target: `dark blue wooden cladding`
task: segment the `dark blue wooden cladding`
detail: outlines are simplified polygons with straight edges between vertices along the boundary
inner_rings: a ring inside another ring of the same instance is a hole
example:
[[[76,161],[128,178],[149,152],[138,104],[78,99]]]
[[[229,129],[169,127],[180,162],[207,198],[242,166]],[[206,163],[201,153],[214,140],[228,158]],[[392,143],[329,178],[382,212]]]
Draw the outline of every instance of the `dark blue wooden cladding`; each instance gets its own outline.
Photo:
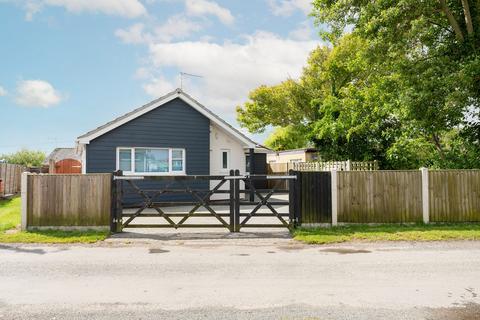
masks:
[[[299,176],[300,196],[299,202],[300,206],[300,215],[299,219],[301,224],[318,223],[332,223],[332,209],[331,186],[331,172],[299,172],[298,175]]]
[[[186,153],[185,167],[187,175],[208,175],[210,163],[210,120],[194,109],[182,100],[177,98],[94,139],[87,146],[86,173],[110,173],[116,171],[116,153],[117,147],[141,147],[164,148],[184,148]],[[185,187],[182,183],[171,183],[151,180],[153,181],[137,181],[138,185],[143,189],[178,188]],[[175,194],[162,194],[158,199],[172,201],[192,201],[191,195]],[[124,199],[133,205],[144,200],[126,186],[125,190],[126,194]],[[208,181],[189,181],[189,186],[193,189],[203,189],[208,190]]]
[[[87,144],[86,167],[86,173],[110,173],[116,171],[116,153],[117,147],[182,148],[186,150],[186,174],[191,175],[209,175],[210,141],[210,120],[181,100],[177,98],[110,131],[98,137]]]

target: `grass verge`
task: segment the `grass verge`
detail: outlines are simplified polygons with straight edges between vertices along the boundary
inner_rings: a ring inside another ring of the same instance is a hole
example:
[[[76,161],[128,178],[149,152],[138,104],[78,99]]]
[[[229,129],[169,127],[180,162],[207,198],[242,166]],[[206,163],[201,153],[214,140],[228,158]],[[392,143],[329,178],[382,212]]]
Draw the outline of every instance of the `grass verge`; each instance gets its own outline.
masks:
[[[103,240],[108,237],[109,233],[108,231],[98,231],[94,230],[82,231],[67,231],[53,230],[19,231],[21,208],[20,210],[21,201],[19,197],[17,197],[10,200],[0,200],[0,243],[84,243],[91,243]]]
[[[311,244],[324,244],[345,242],[352,241],[436,241],[463,240],[480,240],[480,224],[449,224],[429,225],[417,224],[415,225],[385,225],[373,226],[361,225],[343,226],[328,228],[300,228],[293,231],[294,239]]]
[[[20,207],[21,199],[19,197],[9,200],[0,200],[0,234],[7,230],[17,227],[20,223]]]

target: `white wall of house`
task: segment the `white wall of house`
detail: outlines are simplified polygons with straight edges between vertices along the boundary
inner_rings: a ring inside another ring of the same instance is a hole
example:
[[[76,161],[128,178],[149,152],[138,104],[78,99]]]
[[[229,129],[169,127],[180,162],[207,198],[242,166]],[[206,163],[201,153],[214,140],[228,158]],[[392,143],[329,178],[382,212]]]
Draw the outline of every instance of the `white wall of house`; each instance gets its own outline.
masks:
[[[231,169],[236,170],[236,169],[240,170],[240,174],[245,174],[246,162],[245,152],[243,144],[228,134],[222,129],[215,125],[211,124],[210,129],[210,175],[228,175]],[[229,155],[228,168],[223,170],[222,165],[222,152],[227,151]],[[211,197],[213,199],[223,199],[228,198],[229,194],[217,194]],[[226,190],[230,189],[228,182],[223,185],[221,189]],[[210,185],[213,189],[218,183],[218,181],[211,181]]]

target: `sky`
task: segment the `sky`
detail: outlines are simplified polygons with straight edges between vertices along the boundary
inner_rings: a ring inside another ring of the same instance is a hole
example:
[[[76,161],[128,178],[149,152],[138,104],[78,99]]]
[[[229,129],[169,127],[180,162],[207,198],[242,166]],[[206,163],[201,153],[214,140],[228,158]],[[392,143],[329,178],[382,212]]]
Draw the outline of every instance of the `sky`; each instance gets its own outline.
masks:
[[[76,137],[179,87],[181,83],[180,71],[202,77],[183,76],[183,90],[237,128],[235,107],[247,101],[249,92],[260,85],[274,85],[288,78],[298,78],[310,51],[321,44],[317,29],[308,15],[311,9],[310,0],[94,0],[0,0],[0,154],[9,153],[25,148],[49,152],[56,147],[74,147]],[[267,134],[249,136],[262,143]]]

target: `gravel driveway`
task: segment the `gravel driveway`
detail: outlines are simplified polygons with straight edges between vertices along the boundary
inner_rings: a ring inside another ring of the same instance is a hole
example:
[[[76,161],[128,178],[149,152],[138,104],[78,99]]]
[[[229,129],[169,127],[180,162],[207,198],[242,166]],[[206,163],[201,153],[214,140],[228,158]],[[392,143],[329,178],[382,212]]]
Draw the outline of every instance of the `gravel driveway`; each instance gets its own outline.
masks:
[[[480,242],[418,243],[361,243],[330,246],[309,246],[292,241],[285,231],[249,232],[234,235],[224,232],[155,233],[139,230],[134,234],[126,234],[92,246],[44,246],[0,244],[0,319],[268,319],[480,319]]]

